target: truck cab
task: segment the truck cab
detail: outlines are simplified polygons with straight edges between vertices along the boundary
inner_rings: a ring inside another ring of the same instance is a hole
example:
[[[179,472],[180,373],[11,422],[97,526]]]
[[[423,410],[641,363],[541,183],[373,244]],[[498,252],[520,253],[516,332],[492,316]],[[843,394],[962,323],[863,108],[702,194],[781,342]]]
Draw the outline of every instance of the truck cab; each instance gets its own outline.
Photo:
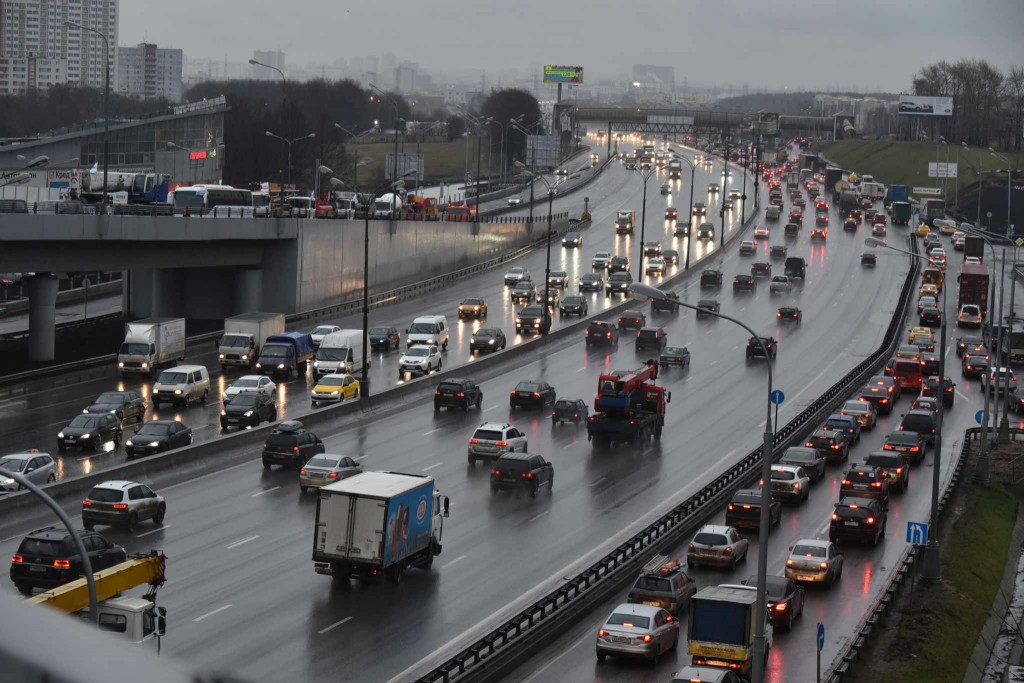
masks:
[[[113,633],[132,644],[145,646],[146,649],[158,653],[160,648],[159,639],[166,634],[166,608],[158,606],[146,599],[134,597],[116,597],[97,603],[98,619],[96,623],[100,631]],[[92,624],[88,609],[76,613]]]

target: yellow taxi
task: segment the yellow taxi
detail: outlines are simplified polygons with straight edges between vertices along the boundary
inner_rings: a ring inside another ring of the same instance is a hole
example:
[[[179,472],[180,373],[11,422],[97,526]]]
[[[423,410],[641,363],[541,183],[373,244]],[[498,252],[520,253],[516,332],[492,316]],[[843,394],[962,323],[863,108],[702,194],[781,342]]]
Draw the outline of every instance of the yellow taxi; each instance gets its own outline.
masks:
[[[338,402],[359,396],[360,382],[349,374],[328,374],[318,378],[311,392],[311,403],[315,406],[322,402]]]
[[[935,219],[933,222],[933,227],[936,227],[941,235],[951,236],[958,230],[958,225],[955,221],[948,219]]]
[[[912,345],[917,339],[923,339],[934,340],[932,329],[931,328],[925,327],[912,327],[907,338]]]
[[[920,237],[923,237],[931,232],[931,227],[922,221],[915,230],[915,234]]]
[[[930,296],[938,298],[940,291],[938,286],[934,284],[926,283],[921,286],[919,290],[919,297]]]

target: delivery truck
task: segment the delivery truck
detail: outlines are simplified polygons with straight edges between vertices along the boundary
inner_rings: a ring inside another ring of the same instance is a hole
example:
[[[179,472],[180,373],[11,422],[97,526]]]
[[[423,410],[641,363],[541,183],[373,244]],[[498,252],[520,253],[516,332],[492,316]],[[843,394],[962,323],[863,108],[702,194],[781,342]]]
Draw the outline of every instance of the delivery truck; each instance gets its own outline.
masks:
[[[172,366],[185,359],[185,319],[179,318],[152,317],[125,324],[125,338],[118,351],[117,365],[122,377],[132,374],[142,374],[153,376],[155,370]]]
[[[894,185],[887,186],[883,199],[884,208],[888,209],[892,206],[894,202],[909,202],[909,191],[906,185]]]
[[[305,374],[314,356],[313,342],[310,334],[301,332],[285,332],[271,336],[266,339],[255,364],[255,369],[270,375],[290,380],[293,373],[298,374]]]
[[[635,210],[617,210],[615,227],[616,229],[616,234],[632,234],[636,221],[636,214]]]
[[[687,627],[688,649],[694,666],[708,666],[735,669],[744,676],[750,676],[754,653],[754,639],[756,620],[756,591],[755,587],[724,585],[704,588],[691,597]],[[773,641],[772,627],[769,621],[765,626],[765,664]]]
[[[397,586],[407,568],[430,569],[435,556],[440,554],[444,518],[449,516],[449,499],[438,491],[433,478],[429,476],[380,471],[362,473],[319,489],[315,519],[313,558],[315,572],[339,579],[375,579],[384,576]]]
[[[277,313],[255,312],[242,314],[225,319],[223,336],[217,341],[219,361],[224,372],[230,367],[241,368],[245,371],[254,367],[266,338],[285,332],[285,315]]]
[[[981,309],[983,316],[988,312],[989,274],[987,266],[983,264],[964,263],[958,278],[959,284],[957,306],[958,310],[967,304],[978,305]]]
[[[364,346],[362,329],[343,329],[325,336],[317,350],[313,362],[314,372],[317,377],[334,373],[351,374],[363,371],[364,361],[362,350]]]

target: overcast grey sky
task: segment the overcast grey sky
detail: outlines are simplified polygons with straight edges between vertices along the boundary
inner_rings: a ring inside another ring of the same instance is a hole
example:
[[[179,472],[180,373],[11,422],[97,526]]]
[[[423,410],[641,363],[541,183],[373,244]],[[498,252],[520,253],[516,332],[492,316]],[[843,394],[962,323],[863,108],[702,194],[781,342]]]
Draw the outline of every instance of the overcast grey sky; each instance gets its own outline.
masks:
[[[1024,25],[1024,0],[599,0],[390,0],[386,2],[307,0],[276,2],[185,0],[121,0],[120,44],[133,45],[144,40],[183,49],[187,58],[245,62],[255,49],[285,51],[288,64],[331,63],[336,59],[390,53],[400,60],[412,60],[428,71],[481,68],[493,73],[518,68],[525,74],[543,64],[584,65],[587,84],[627,76],[633,63],[674,66],[677,82],[791,89],[849,87],[898,91],[908,89],[911,76],[923,66],[940,60],[987,59],[1005,71],[1010,64],[1024,64],[1024,47],[1019,39]]]

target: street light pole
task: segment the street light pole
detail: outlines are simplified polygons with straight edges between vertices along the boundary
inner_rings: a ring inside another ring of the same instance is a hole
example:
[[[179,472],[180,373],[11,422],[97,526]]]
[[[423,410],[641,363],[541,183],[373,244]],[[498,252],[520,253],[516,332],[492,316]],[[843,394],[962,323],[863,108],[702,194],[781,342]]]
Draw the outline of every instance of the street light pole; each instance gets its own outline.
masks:
[[[991,364],[982,379],[982,386],[984,395],[983,402],[982,421],[981,446],[974,477],[974,481],[983,485],[987,485],[990,477],[989,460],[989,426],[991,387]],[[987,318],[988,338],[993,339],[992,321],[995,314],[994,308],[995,300],[995,278],[990,277],[990,290],[986,308],[984,312]],[[995,256],[994,245],[991,240],[978,229],[966,231],[984,240],[991,253],[990,265],[994,266]]]
[[[550,312],[550,301],[547,295],[549,286],[552,233],[552,207],[555,188],[542,176],[538,176],[530,170],[521,162],[516,161],[515,165],[517,169],[531,177],[531,206],[533,181],[538,179],[542,181],[546,187],[548,196],[547,239],[545,277],[543,287],[545,299],[544,306],[544,317],[542,325],[542,335],[548,335],[551,323]]]
[[[647,186],[649,178],[656,172],[653,163],[651,167],[645,171],[641,170],[636,172],[643,178],[643,199],[641,215],[642,215],[641,224],[641,233],[639,243],[639,248],[638,269],[637,282],[643,283],[644,277],[644,249],[646,208]]]
[[[693,211],[693,198],[695,174],[695,164],[687,157],[672,150],[674,158],[687,164],[691,172],[691,178],[689,194],[689,210],[687,218],[686,252],[684,262],[684,270],[688,270],[690,265],[690,255],[692,240],[692,235],[693,227],[692,223]]]
[[[756,600],[757,608],[754,641],[752,683],[764,683],[764,672],[767,656],[766,626],[767,622],[767,599],[766,592],[771,493],[770,489],[772,457],[774,442],[772,411],[773,375],[771,358],[761,337],[741,321],[717,312],[700,309],[694,305],[666,297],[665,293],[651,286],[639,283],[629,285],[630,296],[639,301],[659,300],[711,315],[737,324],[757,340],[765,357],[768,374],[768,389],[766,407],[766,419],[762,445],[761,504],[758,538],[759,538]]]
[[[728,136],[725,137],[725,153],[723,159],[723,181],[719,196],[720,210],[721,232],[721,245],[724,249],[726,238],[726,232],[724,215],[724,199],[722,198],[725,191],[725,187],[727,183],[729,170],[729,144],[730,140]]]
[[[108,182],[109,158],[109,100],[110,82],[109,65],[110,61],[109,50],[109,41],[106,35],[101,31],[87,27],[71,21],[65,20],[67,24],[95,34],[101,37],[104,43],[104,83],[103,106],[104,129],[103,136],[103,199],[102,203],[103,213],[107,213],[109,203]]]
[[[267,130],[264,135],[278,139],[286,143],[287,147],[287,184],[291,186],[292,180],[291,176],[292,170],[292,144],[299,141],[316,138],[315,133],[311,133],[307,135],[292,139],[289,139],[275,134]]]

